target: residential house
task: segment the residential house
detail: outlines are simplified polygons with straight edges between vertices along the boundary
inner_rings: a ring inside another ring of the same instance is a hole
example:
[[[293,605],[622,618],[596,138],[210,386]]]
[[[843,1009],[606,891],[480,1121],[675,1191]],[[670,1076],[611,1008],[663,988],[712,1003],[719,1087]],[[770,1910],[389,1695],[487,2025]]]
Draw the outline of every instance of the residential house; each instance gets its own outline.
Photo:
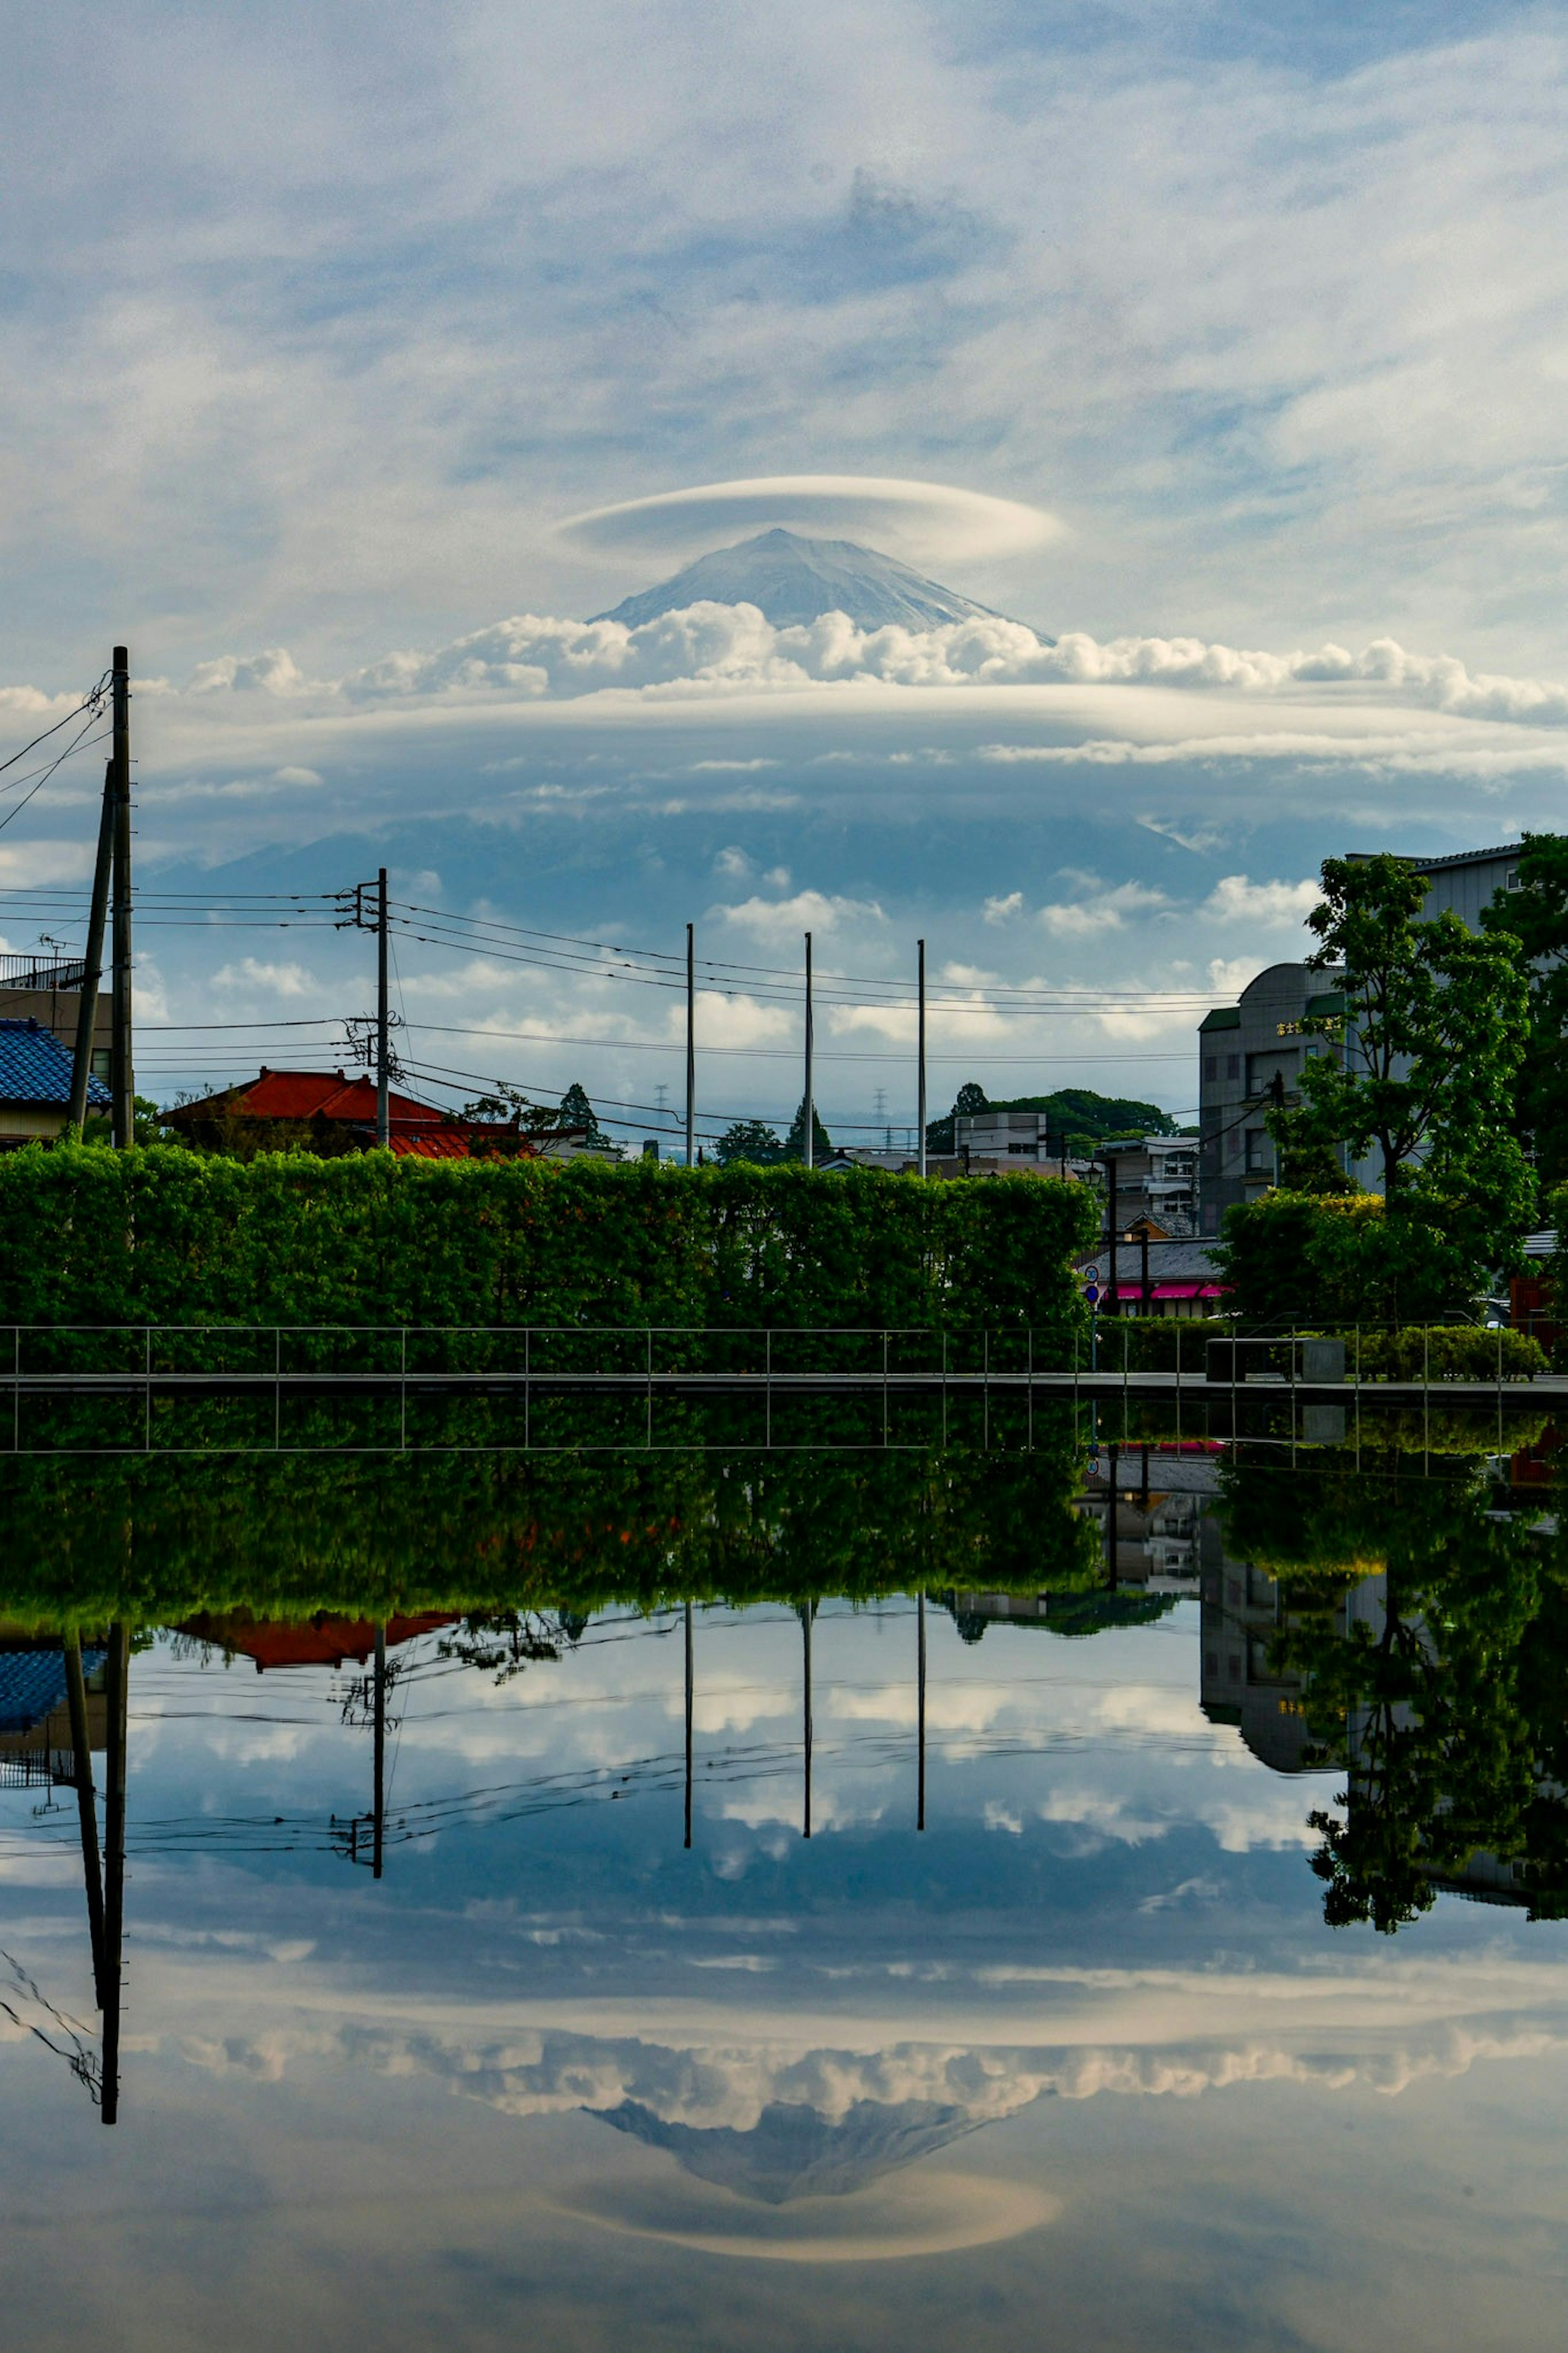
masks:
[[[74,1053],[85,966],[82,959],[37,954],[0,955],[0,1020],[34,1020]],[[98,991],[90,1064],[94,1075],[108,1082],[110,1069],[111,999],[107,984]]]
[[[298,1137],[316,1150],[334,1155],[371,1149],[376,1134],[377,1090],[374,1077],[343,1073],[263,1070],[258,1078],[175,1108],[165,1115],[169,1124],[193,1143],[211,1149],[252,1134],[278,1146]],[[573,1127],[520,1135],[515,1123],[468,1121],[395,1089],[389,1090],[389,1145],[395,1156],[461,1160],[489,1148],[515,1152],[523,1156],[568,1158],[587,1148],[586,1130]]]
[[[69,1105],[74,1057],[55,1034],[32,1018],[0,1020],[0,1150],[16,1149],[29,1142],[52,1140],[63,1132]],[[106,1113],[111,1105],[109,1089],[100,1079],[89,1078],[88,1094],[89,1111]]]

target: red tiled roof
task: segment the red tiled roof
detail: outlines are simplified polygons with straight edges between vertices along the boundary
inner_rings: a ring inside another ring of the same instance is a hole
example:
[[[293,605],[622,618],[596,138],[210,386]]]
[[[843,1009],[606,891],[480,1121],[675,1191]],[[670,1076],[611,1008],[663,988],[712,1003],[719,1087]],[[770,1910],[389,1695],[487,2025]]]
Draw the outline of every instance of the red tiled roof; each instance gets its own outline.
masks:
[[[301,1624],[254,1620],[242,1611],[213,1618],[204,1614],[186,1621],[177,1630],[253,1660],[258,1672],[291,1667],[327,1665],[339,1668],[348,1660],[363,1666],[374,1650],[374,1625],[321,1613]],[[386,1646],[391,1650],[418,1635],[455,1622],[451,1615],[426,1613],[388,1620],[385,1629]]]
[[[319,1121],[374,1133],[378,1091],[370,1076],[349,1078],[342,1072],[283,1071],[263,1069],[257,1080],[224,1090],[197,1103],[181,1105],[170,1116],[178,1124],[206,1115],[305,1124]],[[394,1155],[444,1160],[468,1158],[471,1145],[504,1134],[510,1148],[528,1157],[535,1148],[527,1138],[517,1138],[504,1124],[465,1122],[441,1108],[389,1089],[389,1145]]]

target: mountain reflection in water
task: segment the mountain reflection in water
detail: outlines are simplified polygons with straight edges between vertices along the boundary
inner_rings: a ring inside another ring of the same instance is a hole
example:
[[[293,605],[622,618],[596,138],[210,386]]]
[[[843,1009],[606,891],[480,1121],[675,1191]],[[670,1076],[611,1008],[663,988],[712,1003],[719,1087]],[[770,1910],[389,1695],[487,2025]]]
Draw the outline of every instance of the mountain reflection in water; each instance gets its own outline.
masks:
[[[265,2083],[290,2105],[321,2094],[348,2120],[440,2095],[454,2147],[495,2125],[542,2152],[529,2179],[565,2228],[615,2227],[666,2246],[827,2263],[941,2248],[942,2262],[1046,2220],[1107,2136],[1106,2108],[1194,2112],[1216,2097],[1454,2100],[1473,2068],[1568,2052],[1554,1926],[1568,1909],[1568,1546],[1552,1508],[1550,1440],[1496,1453],[1105,1437],[1037,1408],[1033,1443],[329,1460],[23,1458],[0,1466],[14,1536],[0,1592],[0,1861],[23,1900],[0,1944],[0,2063],[16,2084],[22,2051],[134,2138],[193,2099],[221,2138]],[[589,2138],[550,2156],[573,2117]]]

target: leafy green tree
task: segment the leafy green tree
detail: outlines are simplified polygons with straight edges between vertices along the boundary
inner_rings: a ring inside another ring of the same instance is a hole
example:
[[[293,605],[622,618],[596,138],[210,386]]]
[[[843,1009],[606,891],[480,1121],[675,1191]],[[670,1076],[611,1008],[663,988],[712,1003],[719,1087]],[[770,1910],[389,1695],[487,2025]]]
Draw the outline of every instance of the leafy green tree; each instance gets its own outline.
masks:
[[[988,1108],[988,1099],[978,1082],[971,1082],[960,1086],[952,1109],[944,1116],[928,1124],[926,1136],[928,1152],[951,1155],[955,1150],[955,1123],[959,1116],[973,1116]]]
[[[470,1149],[485,1155],[503,1157],[530,1153],[533,1136],[554,1132],[560,1123],[557,1112],[535,1103],[515,1088],[500,1082],[496,1089],[464,1105],[460,1117],[465,1121],[494,1129],[497,1133],[471,1142]]]
[[[951,1113],[927,1125],[927,1150],[950,1155],[956,1149],[956,1119],[988,1110],[1043,1113],[1054,1148],[1060,1138],[1061,1146],[1075,1154],[1092,1152],[1103,1141],[1134,1135],[1173,1135],[1179,1132],[1172,1115],[1159,1106],[1138,1099],[1109,1097],[1089,1089],[1063,1088],[1047,1093],[992,1101],[976,1082],[962,1086]]]
[[[805,1108],[804,1095],[784,1140],[784,1153],[786,1159],[803,1161],[805,1156]],[[813,1162],[818,1164],[833,1154],[835,1147],[813,1104]]]
[[[135,1093],[132,1098],[132,1131],[134,1143],[141,1145],[180,1141],[177,1135],[164,1125],[164,1115],[155,1101]],[[84,1122],[83,1141],[109,1145],[111,1134],[111,1124],[107,1114],[90,1116]]]
[[[605,1149],[611,1141],[599,1125],[590,1100],[580,1083],[573,1082],[562,1097],[557,1124],[563,1127],[585,1129],[587,1145],[594,1149]]]
[[[1419,921],[1426,880],[1396,856],[1329,860],[1322,865],[1323,900],[1307,920],[1321,944],[1308,962],[1318,970],[1343,970],[1344,1015],[1314,1017],[1304,1026],[1334,1040],[1334,1050],[1306,1058],[1297,1103],[1278,1103],[1266,1115],[1270,1134],[1288,1155],[1343,1145],[1358,1158],[1376,1150],[1389,1213],[1439,1209],[1444,1228],[1479,1267],[1510,1259],[1534,1215],[1533,1187],[1513,1125],[1512,1085],[1528,1039],[1528,992],[1516,936],[1500,931],[1474,934],[1450,912]]]
[[[1363,1471],[1331,1454],[1301,1473],[1280,1476],[1277,1463],[1235,1461],[1226,1473],[1227,1546],[1284,1579],[1285,1620],[1270,1656],[1273,1671],[1297,1676],[1314,1746],[1304,1761],[1344,1766],[1348,1785],[1333,1802],[1344,1811],[1315,1810],[1308,1820],[1322,1841],[1311,1866],[1325,1884],[1324,1916],[1331,1926],[1365,1923],[1389,1934],[1432,1906],[1437,1884],[1461,1877],[1475,1852],[1521,1859],[1563,1718],[1560,1692],[1553,1692],[1539,1721],[1530,1707],[1527,1672],[1545,1590],[1542,1542],[1523,1521],[1493,1517],[1494,1493],[1479,1462],[1453,1459],[1431,1477],[1414,1455]],[[1351,1609],[1345,1597],[1368,1576],[1382,1572],[1382,1588]],[[1542,1836],[1562,1844],[1562,1827],[1542,1823]]]
[[[1530,963],[1530,1037],[1515,1087],[1516,1129],[1522,1141],[1533,1144],[1538,1174],[1544,1187],[1568,1179],[1568,835],[1524,834],[1517,868],[1517,889],[1498,892],[1479,918],[1487,934],[1518,941]]]
[[[714,1148],[715,1157],[721,1167],[737,1163],[770,1164],[782,1156],[784,1148],[774,1130],[763,1121],[752,1119],[734,1123],[718,1141]]]

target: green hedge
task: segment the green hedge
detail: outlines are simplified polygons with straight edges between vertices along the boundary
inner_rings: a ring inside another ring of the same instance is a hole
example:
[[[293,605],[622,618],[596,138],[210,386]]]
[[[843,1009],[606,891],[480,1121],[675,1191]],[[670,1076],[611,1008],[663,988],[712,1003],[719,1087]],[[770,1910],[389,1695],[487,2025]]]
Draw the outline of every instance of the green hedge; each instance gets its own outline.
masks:
[[[1525,1333],[1466,1325],[1456,1325],[1362,1332],[1359,1341],[1359,1372],[1363,1380],[1421,1381],[1425,1376],[1433,1379],[1485,1381],[1530,1379],[1549,1369],[1548,1358],[1539,1341]],[[1347,1372],[1355,1372],[1358,1359],[1358,1345],[1353,1338],[1347,1343]]]
[[[1275,1190],[1227,1212],[1218,1256],[1241,1327],[1420,1324],[1468,1311],[1486,1273],[1446,1229],[1440,1213],[1429,1203],[1413,1203],[1391,1218],[1380,1195],[1326,1197]]]
[[[1227,1318],[1106,1317],[1100,1321],[1098,1337],[1098,1363],[1100,1369],[1132,1373],[1180,1370],[1184,1377],[1204,1378],[1206,1360],[1206,1343],[1211,1338],[1231,1339],[1235,1329]]]
[[[1045,1353],[1068,1362],[1088,1319],[1070,1261],[1091,1242],[1097,1209],[1087,1187],[1033,1178],[924,1184],[868,1170],[832,1177],[791,1166],[689,1171],[583,1160],[566,1166],[527,1161],[430,1164],[373,1154],[326,1161],[297,1154],[241,1162],[160,1146],[122,1153],[60,1145],[0,1157],[0,1324],[479,1326],[925,1326],[1033,1330]]]

